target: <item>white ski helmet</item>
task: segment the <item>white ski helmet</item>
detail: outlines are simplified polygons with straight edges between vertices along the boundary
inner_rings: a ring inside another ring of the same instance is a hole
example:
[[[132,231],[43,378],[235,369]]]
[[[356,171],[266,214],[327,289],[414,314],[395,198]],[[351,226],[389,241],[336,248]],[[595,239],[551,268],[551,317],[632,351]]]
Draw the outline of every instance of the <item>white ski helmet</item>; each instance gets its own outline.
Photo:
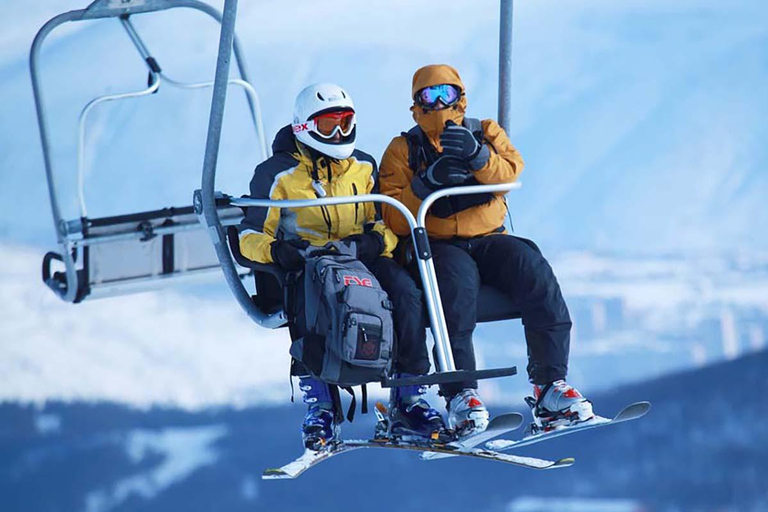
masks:
[[[310,84],[298,94],[295,102],[292,128],[294,134],[299,141],[323,154],[336,159],[345,159],[350,157],[355,148],[356,126],[353,101],[347,92],[339,86],[331,83]],[[345,132],[339,126],[329,135],[324,135],[318,130],[314,119],[319,116],[335,112],[352,112],[351,117],[345,122],[350,123]],[[340,139],[337,143],[332,140],[337,133],[342,134]]]

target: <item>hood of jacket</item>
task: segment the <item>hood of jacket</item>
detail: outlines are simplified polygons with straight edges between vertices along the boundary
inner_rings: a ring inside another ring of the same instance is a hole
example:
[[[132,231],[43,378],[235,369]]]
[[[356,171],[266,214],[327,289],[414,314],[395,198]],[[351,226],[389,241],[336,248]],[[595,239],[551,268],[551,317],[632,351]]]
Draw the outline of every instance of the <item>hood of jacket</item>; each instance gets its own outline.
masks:
[[[412,82],[412,97],[414,101],[410,109],[414,119],[436,149],[441,150],[439,143],[439,137],[445,127],[445,123],[450,120],[461,126],[463,121],[467,105],[466,96],[464,95],[465,87],[457,70],[449,65],[441,64],[423,66],[415,72]],[[424,88],[442,84],[450,84],[459,87],[462,92],[462,96],[458,102],[452,106],[439,110],[428,110],[418,105],[415,99],[417,93]]]

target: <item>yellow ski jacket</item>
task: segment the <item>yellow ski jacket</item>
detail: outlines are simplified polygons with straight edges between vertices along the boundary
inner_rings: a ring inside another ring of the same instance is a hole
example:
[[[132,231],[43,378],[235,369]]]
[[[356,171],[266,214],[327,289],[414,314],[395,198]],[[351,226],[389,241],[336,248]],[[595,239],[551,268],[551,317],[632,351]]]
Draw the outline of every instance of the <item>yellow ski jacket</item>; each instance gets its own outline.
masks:
[[[378,192],[376,163],[373,157],[356,149],[350,158],[339,160],[322,157],[313,159],[307,149],[297,142],[289,125],[279,131],[273,143],[273,156],[257,166],[250,184],[250,197],[257,199],[287,200],[314,199],[318,197],[313,185],[312,171],[314,167],[328,197],[361,195]],[[299,238],[309,241],[311,245],[318,246],[369,230],[380,233],[385,241],[382,256],[389,257],[397,244],[397,237],[380,219],[376,206],[372,202],[342,205],[304,208],[271,208],[249,207],[243,221],[239,227],[241,252],[248,259],[262,263],[272,263],[271,244],[276,238],[292,239]]]

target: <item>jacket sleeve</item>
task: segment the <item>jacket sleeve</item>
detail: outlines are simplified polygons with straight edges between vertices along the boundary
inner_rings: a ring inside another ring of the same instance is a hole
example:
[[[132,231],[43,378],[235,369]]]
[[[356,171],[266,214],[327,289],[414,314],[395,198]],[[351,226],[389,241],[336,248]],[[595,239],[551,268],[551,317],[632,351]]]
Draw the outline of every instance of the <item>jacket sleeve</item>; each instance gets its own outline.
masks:
[[[382,158],[379,185],[382,193],[401,201],[415,216],[422,202],[414,193],[411,187],[411,181],[413,177],[413,173],[408,164],[408,146],[404,137],[400,136],[393,139],[387,148]],[[399,236],[406,236],[410,234],[410,227],[407,221],[399,211],[393,207],[383,203],[382,208],[382,216],[385,223]]]
[[[381,214],[381,209],[378,204],[370,203],[365,203],[366,230],[369,229],[380,234],[383,237],[384,247],[380,255],[384,257],[392,257],[392,253],[398,244],[398,239],[396,234],[383,222]],[[379,194],[378,174],[374,161],[374,169],[372,173],[366,190],[366,194]]]
[[[271,252],[271,244],[274,242],[280,219],[280,208],[249,207],[244,219],[239,227],[240,239],[239,243],[241,252],[246,258],[261,263],[273,263]],[[274,173],[263,167],[269,165],[269,160],[257,167],[250,184],[250,197],[256,199],[270,199],[277,200],[286,198],[283,188],[275,179]]]
[[[494,120],[482,120],[484,135],[490,150],[490,157],[487,164],[473,174],[478,182],[485,184],[494,184],[514,182],[522,171],[524,166],[523,160],[520,154],[512,144],[504,130]]]

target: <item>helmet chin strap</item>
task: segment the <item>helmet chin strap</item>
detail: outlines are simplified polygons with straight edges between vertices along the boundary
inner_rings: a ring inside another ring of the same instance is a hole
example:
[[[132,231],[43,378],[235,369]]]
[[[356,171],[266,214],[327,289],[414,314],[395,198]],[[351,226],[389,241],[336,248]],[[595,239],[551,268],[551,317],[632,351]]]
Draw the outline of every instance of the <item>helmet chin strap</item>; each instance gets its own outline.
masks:
[[[318,198],[323,198],[327,196],[327,193],[319,177],[318,167],[317,163],[319,158],[331,159],[331,157],[323,154],[311,147],[297,140],[297,144],[300,151],[310,158],[312,162],[312,168],[311,172],[312,182],[312,187]],[[330,165],[328,170],[330,182]]]

